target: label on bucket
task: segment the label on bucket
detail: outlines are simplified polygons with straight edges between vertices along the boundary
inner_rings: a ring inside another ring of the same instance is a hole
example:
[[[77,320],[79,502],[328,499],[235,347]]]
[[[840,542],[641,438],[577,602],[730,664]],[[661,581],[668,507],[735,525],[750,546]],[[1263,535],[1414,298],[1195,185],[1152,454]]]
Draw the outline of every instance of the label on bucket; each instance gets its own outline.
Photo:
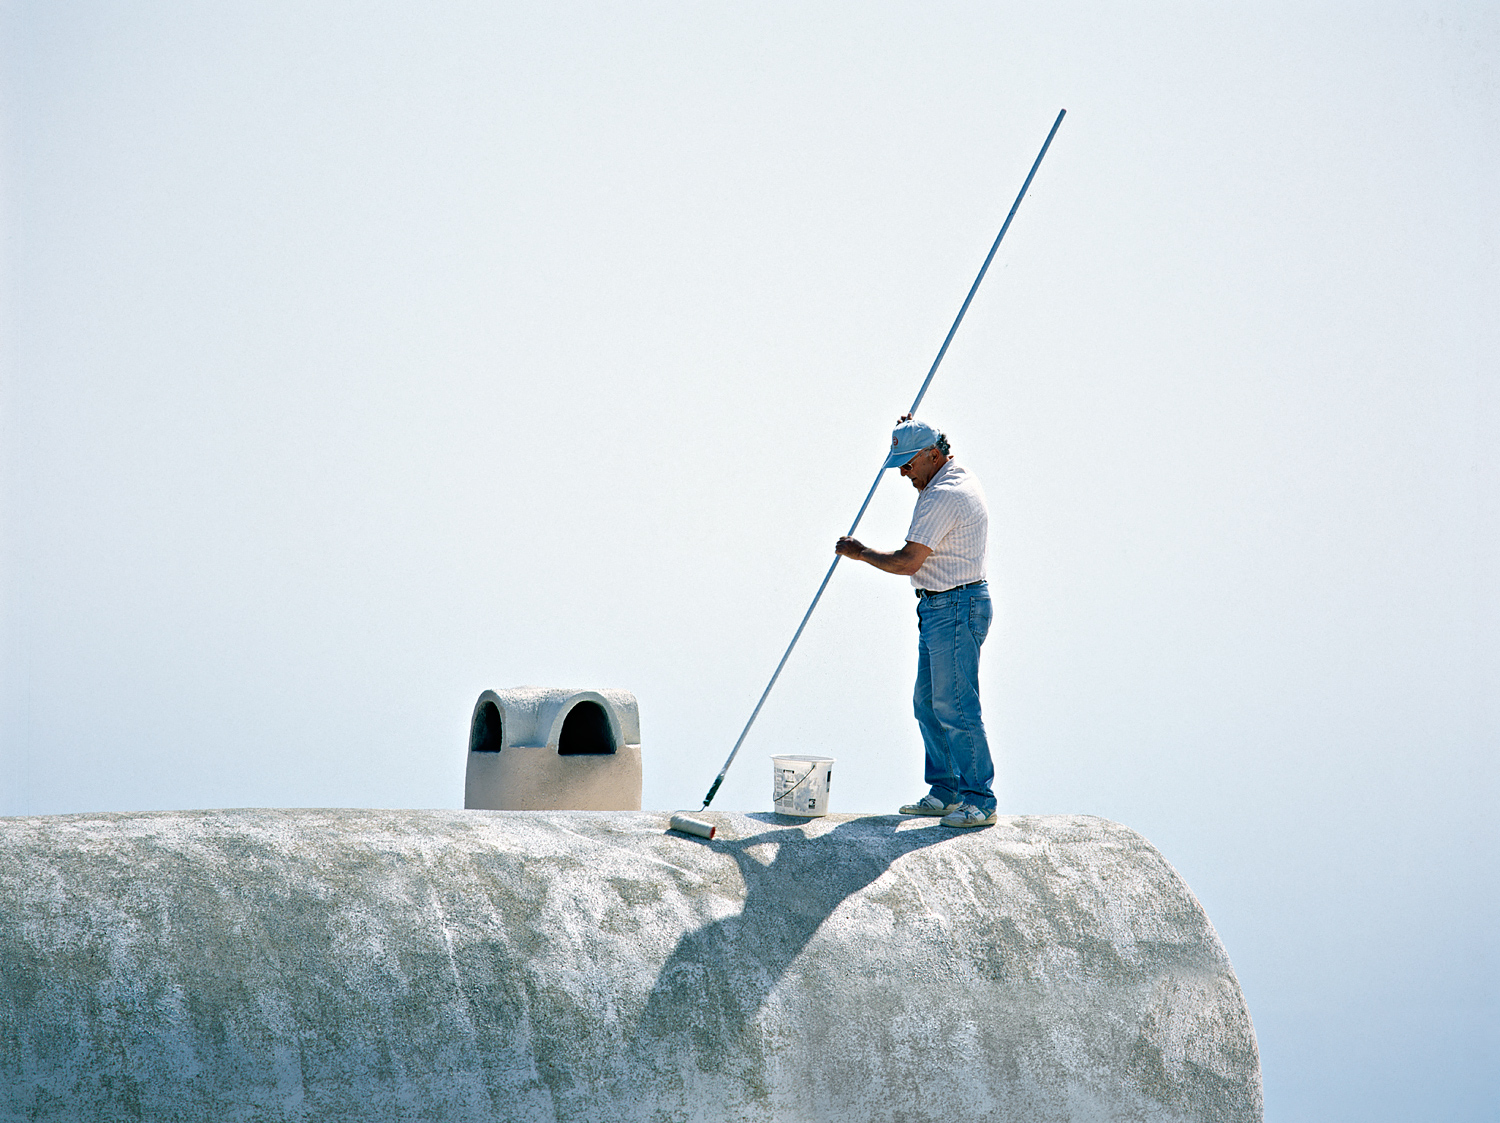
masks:
[[[817,817],[828,813],[829,790],[831,783],[831,768],[836,759],[822,756],[779,756],[773,756],[773,807],[777,813],[802,817]]]

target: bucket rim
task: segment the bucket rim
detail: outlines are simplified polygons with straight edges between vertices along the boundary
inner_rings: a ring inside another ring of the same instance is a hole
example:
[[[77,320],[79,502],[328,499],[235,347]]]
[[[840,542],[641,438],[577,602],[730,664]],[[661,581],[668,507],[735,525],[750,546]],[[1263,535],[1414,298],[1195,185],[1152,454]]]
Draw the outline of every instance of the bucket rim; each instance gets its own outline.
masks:
[[[836,758],[825,756],[815,756],[780,754],[772,754],[771,758],[773,761],[778,760],[783,760],[808,763],[832,763],[836,762]]]

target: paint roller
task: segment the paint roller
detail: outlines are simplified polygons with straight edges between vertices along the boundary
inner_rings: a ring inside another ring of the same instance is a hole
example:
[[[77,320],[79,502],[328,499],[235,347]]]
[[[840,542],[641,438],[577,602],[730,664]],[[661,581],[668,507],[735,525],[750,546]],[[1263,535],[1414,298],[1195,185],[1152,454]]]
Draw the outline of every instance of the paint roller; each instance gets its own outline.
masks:
[[[671,816],[669,829],[689,835],[711,840],[715,837],[716,826],[706,821],[694,818],[684,813],[676,813]]]
[[[914,416],[924,397],[1027,191],[1066,113],[1065,109],[1060,111],[962,305],[907,415]],[[837,554],[737,741],[704,799],[700,812],[706,810],[717,792],[776,681],[789,658],[840,561]],[[669,829],[689,835],[712,840],[716,830],[713,824],[680,812],[672,815]],[[853,536],[885,472],[883,454],[881,467],[847,534]]]

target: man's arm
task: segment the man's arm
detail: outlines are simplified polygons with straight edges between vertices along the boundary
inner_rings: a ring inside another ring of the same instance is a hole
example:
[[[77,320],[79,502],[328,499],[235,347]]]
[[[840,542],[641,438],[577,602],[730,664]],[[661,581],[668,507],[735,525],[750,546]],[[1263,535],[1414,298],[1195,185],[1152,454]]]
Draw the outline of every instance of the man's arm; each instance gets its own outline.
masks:
[[[900,550],[893,552],[878,551],[865,546],[856,539],[849,537],[840,537],[836,544],[836,554],[865,562],[883,571],[904,576],[914,575],[931,554],[933,550],[926,545],[908,540]]]

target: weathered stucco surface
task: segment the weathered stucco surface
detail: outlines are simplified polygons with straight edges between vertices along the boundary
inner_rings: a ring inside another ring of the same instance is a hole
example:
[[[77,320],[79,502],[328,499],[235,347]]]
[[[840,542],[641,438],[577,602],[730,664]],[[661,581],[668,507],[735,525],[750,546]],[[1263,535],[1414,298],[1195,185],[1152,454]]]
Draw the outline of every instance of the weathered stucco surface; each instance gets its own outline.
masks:
[[[841,1120],[1260,1120],[1261,1098],[1256,1042],[1241,991],[1214,930],[1184,883],[1145,839],[1114,823],[1088,817],[1003,818],[995,829],[955,833],[930,820],[837,816],[808,821],[720,814],[714,842],[664,833],[665,815],[637,812],[249,810],[0,819],[0,1119],[53,1120]]]

